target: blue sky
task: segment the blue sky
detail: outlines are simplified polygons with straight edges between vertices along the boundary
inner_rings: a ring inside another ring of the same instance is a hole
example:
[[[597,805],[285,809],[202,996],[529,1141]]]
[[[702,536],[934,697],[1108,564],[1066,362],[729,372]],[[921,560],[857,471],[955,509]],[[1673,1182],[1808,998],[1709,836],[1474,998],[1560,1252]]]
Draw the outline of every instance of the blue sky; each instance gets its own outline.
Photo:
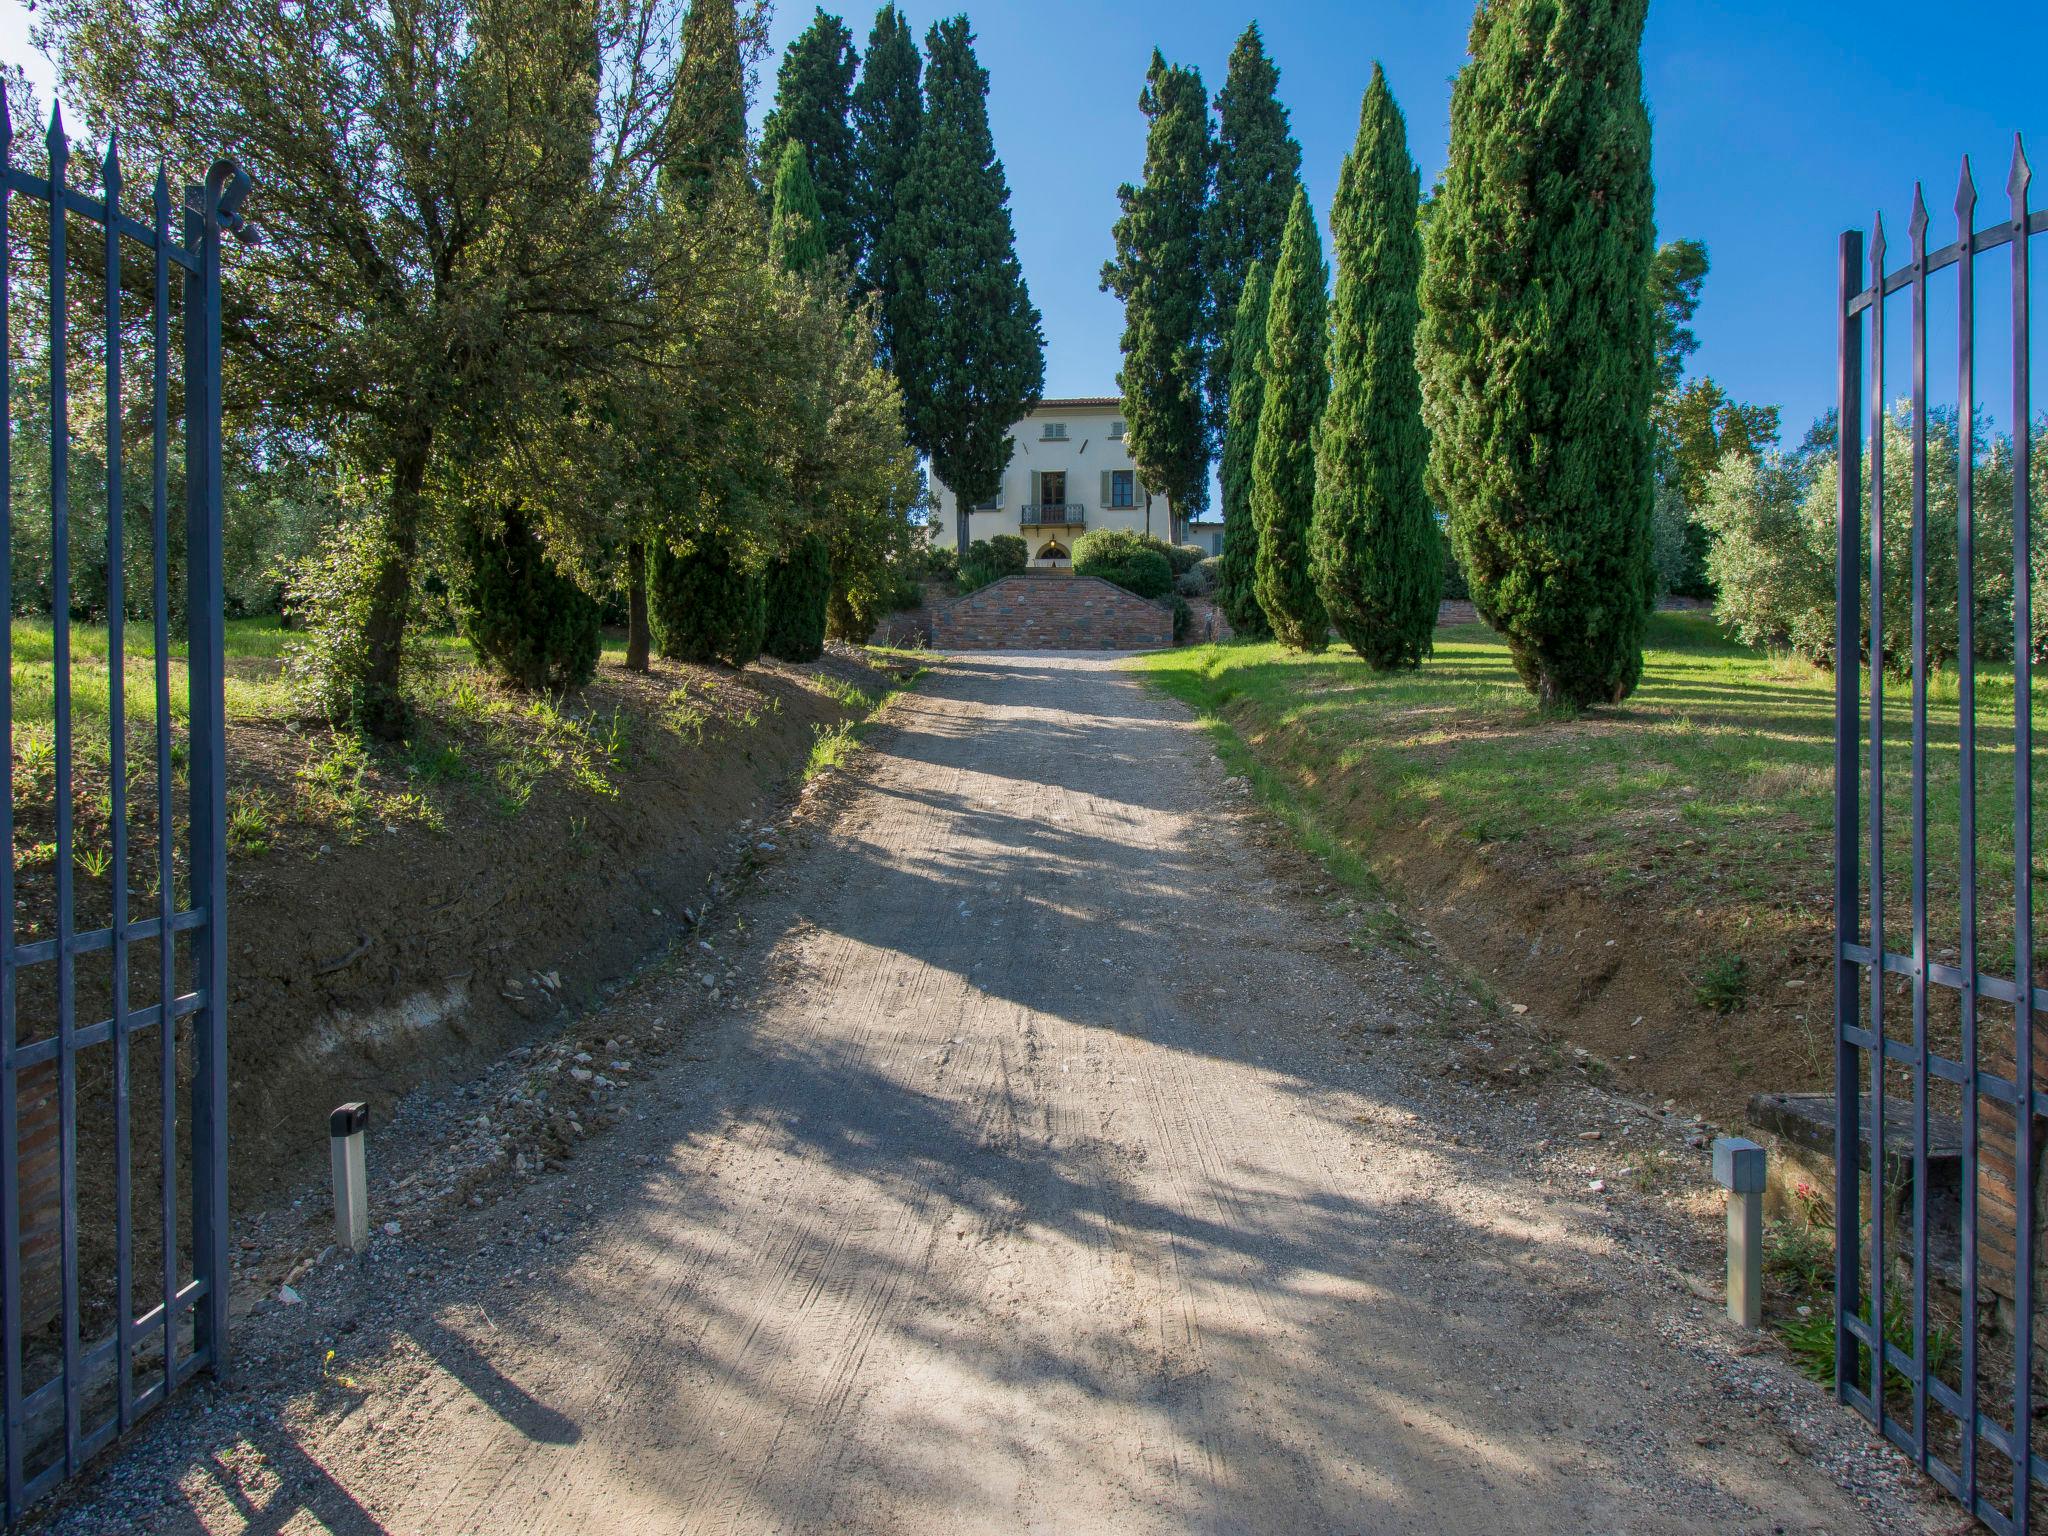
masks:
[[[1660,234],[1704,238],[1714,262],[1697,328],[1704,344],[1694,363],[1742,399],[1782,405],[1789,437],[1832,402],[1836,234],[1884,208],[1899,252],[1915,179],[1925,179],[1938,240],[1948,237],[1959,158],[1968,152],[1979,171],[1981,224],[2002,207],[2012,132],[2025,133],[2041,170],[2035,203],[2048,205],[2048,9],[2035,0],[1981,0],[1949,5],[1740,0],[1655,0],[1645,47],[1646,88],[1654,119]],[[1152,46],[1199,68],[1214,93],[1235,35],[1256,15],[1278,64],[1318,215],[1324,217],[1374,59],[1382,61],[1408,117],[1412,148],[1427,184],[1445,158],[1450,81],[1464,59],[1469,0],[1367,7],[1350,0],[1302,0],[1261,8],[1236,0],[1120,0],[1111,6],[1070,0],[986,1],[970,10],[991,81],[991,121],[1011,182],[1021,257],[1046,326],[1050,394],[1113,392],[1121,307],[1097,289],[1120,182],[1141,172],[1144,124],[1135,103]],[[29,54],[22,0],[0,0],[0,58],[26,63],[47,89],[48,69]],[[1990,273],[1980,301],[1987,352],[1997,339],[2002,278]],[[778,48],[810,21],[812,7],[782,0],[772,34]],[[913,1],[905,7],[918,29],[958,8]],[[864,2],[843,12],[863,45],[873,12]],[[773,58],[763,68],[762,93],[773,92]],[[1936,355],[1954,346],[1936,323]]]
[[[1782,405],[1790,438],[1833,401],[1837,235],[1884,207],[1899,252],[1915,178],[1926,179],[1937,232],[1951,228],[1956,172],[1966,151],[1979,169],[1980,225],[2002,204],[2012,133],[2025,133],[2040,171],[2034,202],[2048,205],[2048,7],[2035,0],[1969,0],[1947,6],[1752,0],[1653,0],[1645,50],[1646,90],[1654,118],[1660,234],[1704,238],[1715,264],[1696,326],[1703,343],[1695,362],[1739,398]],[[1122,310],[1097,284],[1116,212],[1115,187],[1142,172],[1144,123],[1135,103],[1152,47],[1200,69],[1214,95],[1235,37],[1256,16],[1281,73],[1312,199],[1324,219],[1375,57],[1383,63],[1408,119],[1412,149],[1427,185],[1445,160],[1451,82],[1465,56],[1470,0],[1366,6],[1354,0],[1298,0],[1261,7],[1243,0],[1120,0],[1114,5],[1038,0],[970,8],[991,85],[992,126],[1011,181],[1021,258],[1046,326],[1050,394],[1113,393]],[[811,5],[781,4],[772,36],[779,47],[809,23]],[[959,8],[912,1],[903,7],[919,28]],[[1989,338],[2001,287],[1990,277],[1979,300]],[[842,11],[864,45],[872,9]],[[764,69],[763,92],[773,92],[773,61]]]

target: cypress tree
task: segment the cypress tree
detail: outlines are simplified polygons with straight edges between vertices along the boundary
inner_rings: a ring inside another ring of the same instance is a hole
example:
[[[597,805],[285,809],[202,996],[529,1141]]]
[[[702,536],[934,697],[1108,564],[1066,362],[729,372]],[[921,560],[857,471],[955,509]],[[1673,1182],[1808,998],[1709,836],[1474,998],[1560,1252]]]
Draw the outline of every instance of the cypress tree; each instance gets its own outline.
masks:
[[[1224,542],[1219,601],[1234,632],[1247,638],[1271,638],[1272,629],[1254,591],[1259,535],[1251,503],[1252,467],[1264,395],[1261,371],[1271,289],[1268,264],[1256,260],[1247,275],[1233,330],[1232,373],[1222,451],[1221,480],[1224,511]]]
[[[770,562],[764,577],[765,629],[762,648],[767,654],[792,662],[810,662],[822,654],[831,584],[830,549],[821,533],[809,532],[799,535],[782,556]],[[802,146],[792,141],[784,146],[776,181],[770,236],[771,257],[787,271],[800,274],[815,270],[827,257],[822,218]]]
[[[1263,260],[1270,275],[1276,261],[1300,171],[1301,149],[1289,132],[1289,114],[1277,97],[1279,73],[1266,53],[1256,21],[1238,39],[1229,58],[1225,84],[1217,94],[1218,130],[1216,139],[1214,188],[1204,243],[1216,345],[1210,361],[1209,387],[1212,421],[1220,430],[1228,421],[1229,393],[1238,374],[1234,349],[1236,315],[1252,265]]]
[[[925,118],[884,244],[897,286],[892,357],[903,392],[907,434],[958,499],[962,545],[970,506],[996,496],[1013,450],[1008,428],[1035,406],[1043,391],[1043,337],[1016,253],[1005,173],[995,154],[986,105],[988,78],[975,56],[967,20],[956,16],[931,27],[926,39]]]
[[[840,18],[818,9],[810,26],[791,43],[779,67],[776,104],[762,126],[762,164],[773,171],[782,165],[787,145],[798,144],[804,152],[822,218],[821,236],[825,249],[852,264],[856,256],[854,223],[855,175],[854,137],[849,115],[858,56],[851,32]]]
[[[1118,375],[1130,453],[1144,486],[1167,494],[1175,522],[1208,506],[1210,436],[1205,393],[1209,327],[1201,239],[1212,169],[1207,96],[1198,70],[1169,66],[1156,48],[1138,106],[1150,121],[1143,186],[1119,188],[1122,215],[1114,226],[1115,258],[1103,267],[1102,286],[1124,301],[1123,363]]]
[[[811,533],[801,536],[788,554],[770,564],[765,575],[765,629],[761,648],[767,654],[786,661],[801,663],[816,660],[823,652],[832,579],[829,545],[821,534]]]
[[[665,192],[688,203],[701,198],[714,180],[734,164],[743,164],[746,145],[746,95],[735,0],[691,0],[682,28],[682,49],[673,86],[662,171]]]
[[[1261,374],[1264,390],[1253,462],[1252,508],[1258,531],[1254,591],[1277,637],[1290,648],[1319,652],[1327,648],[1329,622],[1318,594],[1310,564],[1309,535],[1315,503],[1315,439],[1327,392],[1327,275],[1319,236],[1305,191],[1297,187],[1274,275]]]
[[[1361,658],[1380,671],[1418,667],[1431,648],[1442,589],[1441,541],[1424,485],[1428,448],[1414,354],[1422,244],[1417,221],[1419,177],[1407,149],[1404,120],[1377,64],[1362,106],[1357,142],[1344,163],[1331,215],[1338,274],[1330,330],[1331,392],[1318,439],[1311,557],[1317,588],[1334,627]]]
[[[797,273],[811,272],[825,260],[828,252],[817,189],[811,176],[803,146],[793,141],[784,146],[775,178],[769,238],[770,256],[786,271]]]
[[[1655,237],[1649,119],[1642,95],[1640,50],[1647,0],[1491,0],[1478,9],[1452,100],[1450,159],[1427,226],[1419,349],[1432,445],[1431,473],[1449,513],[1452,538],[1481,616],[1506,638],[1519,673],[1546,709],[1574,710],[1627,697],[1640,679],[1642,638],[1655,593],[1650,537],[1654,460],[1650,413],[1658,375],[1651,267]]]
[[[592,678],[601,650],[600,605],[552,563],[524,510],[513,506],[497,518],[466,511],[457,522],[458,561],[455,566],[455,597],[462,631],[481,659],[493,670],[522,690],[539,691],[580,687]]]
[[[744,565],[727,540],[709,536],[700,538],[690,552],[679,554],[660,543],[653,550],[650,606],[654,636],[663,657],[700,663],[718,661],[740,669],[760,656],[768,622],[763,574]]]
[[[694,516],[670,514],[668,538],[636,539],[628,547],[629,668],[643,661],[650,639],[665,657],[701,661],[722,659],[741,667],[759,655],[764,613],[761,575],[735,556],[726,530],[700,528]],[[681,51],[673,83],[660,185],[665,200],[701,215],[710,209],[721,178],[744,173],[746,149],[746,94],[735,0],[692,0],[683,22]],[[695,540],[689,554],[676,554],[669,540],[686,535]]]
[[[895,220],[899,190],[912,162],[922,123],[921,59],[908,23],[892,3],[880,9],[870,36],[862,74],[852,96],[853,156],[853,213],[856,262],[863,291],[876,298],[880,325],[879,360],[886,367],[892,356],[896,288],[886,247],[886,233]]]

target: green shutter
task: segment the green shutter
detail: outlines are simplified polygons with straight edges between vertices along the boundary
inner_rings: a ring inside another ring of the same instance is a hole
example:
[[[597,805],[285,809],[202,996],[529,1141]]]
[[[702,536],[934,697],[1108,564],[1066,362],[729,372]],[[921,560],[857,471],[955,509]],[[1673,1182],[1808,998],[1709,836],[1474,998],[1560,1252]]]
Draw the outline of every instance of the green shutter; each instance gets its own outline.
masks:
[[[1101,473],[1100,507],[1106,509],[1112,505],[1113,495],[1113,471],[1106,470]]]
[[[1035,508],[1042,505],[1041,482],[1041,472],[1033,471],[1031,475],[1030,504]]]

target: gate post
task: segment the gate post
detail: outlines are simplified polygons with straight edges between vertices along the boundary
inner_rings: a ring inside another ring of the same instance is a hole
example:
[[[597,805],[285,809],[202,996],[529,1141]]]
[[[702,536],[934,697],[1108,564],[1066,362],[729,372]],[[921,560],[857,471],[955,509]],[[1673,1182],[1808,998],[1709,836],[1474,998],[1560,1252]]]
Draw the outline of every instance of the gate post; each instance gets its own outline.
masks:
[[[199,270],[185,277],[186,459],[190,899],[206,916],[195,942],[195,987],[204,1001],[194,1016],[191,1142],[193,1276],[206,1287],[194,1311],[194,1352],[218,1376],[225,1372],[229,1274],[227,1221],[226,912],[222,571],[221,560],[220,350],[221,213],[223,195],[238,172],[225,160],[212,166],[204,186],[185,189],[185,244],[199,256]]]

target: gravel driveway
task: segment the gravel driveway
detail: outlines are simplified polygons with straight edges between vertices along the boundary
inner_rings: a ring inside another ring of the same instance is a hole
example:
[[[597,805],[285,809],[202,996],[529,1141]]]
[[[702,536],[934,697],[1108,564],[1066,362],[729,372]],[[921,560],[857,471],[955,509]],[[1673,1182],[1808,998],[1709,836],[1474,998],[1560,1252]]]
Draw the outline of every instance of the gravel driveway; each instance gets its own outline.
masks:
[[[512,1172],[356,1263],[327,1262],[301,1277],[302,1306],[263,1302],[246,1322],[235,1384],[190,1394],[55,1522],[64,1530],[503,1532],[1852,1532],[1953,1528],[1828,1396],[1715,1317],[1710,1209],[1683,1116],[1616,1100],[1568,1065],[1521,1088],[1482,1087],[1464,1064],[1529,1023],[1477,1001],[1386,917],[1288,846],[1182,711],[1107,658],[955,657],[894,706],[859,765],[768,840],[766,872],[677,959],[620,996],[589,1033],[680,1027],[684,1042],[633,1083],[620,1123],[583,1141],[563,1172]]]

